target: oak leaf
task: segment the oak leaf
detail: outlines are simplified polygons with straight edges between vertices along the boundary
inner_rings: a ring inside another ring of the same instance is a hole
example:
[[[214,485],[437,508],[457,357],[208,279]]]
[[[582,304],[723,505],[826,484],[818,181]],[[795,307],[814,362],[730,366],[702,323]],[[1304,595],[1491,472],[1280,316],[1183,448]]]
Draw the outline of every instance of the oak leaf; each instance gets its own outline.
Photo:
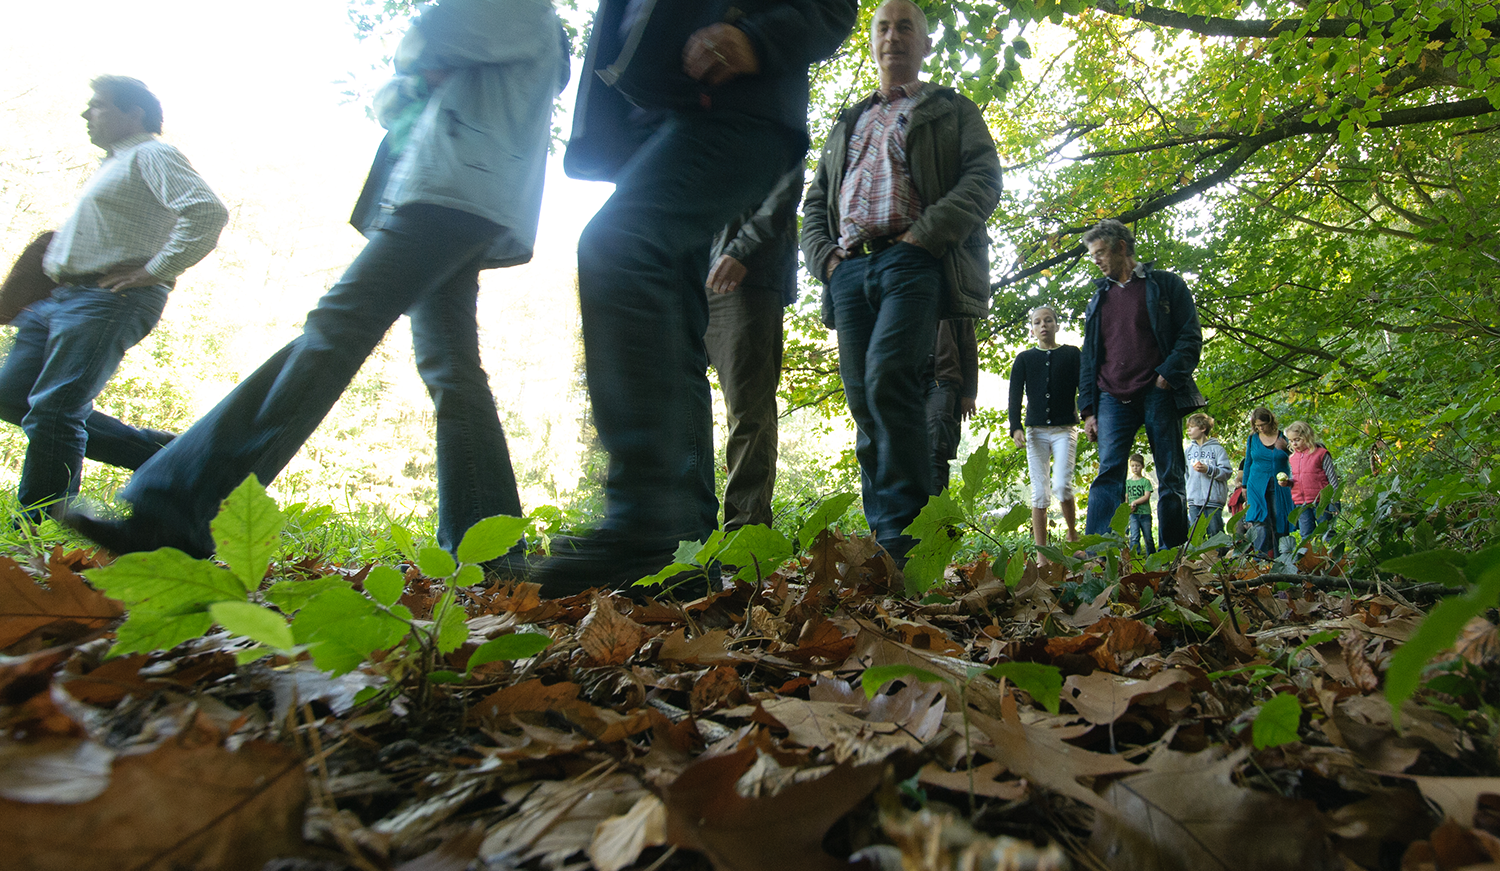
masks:
[[[761,782],[745,783],[741,779],[756,766],[759,752],[753,745],[721,756],[701,758],[687,768],[665,790],[664,799],[668,814],[668,835],[670,843],[705,853],[718,871],[837,871],[848,866],[823,852],[821,844],[830,827],[878,786],[885,766],[881,763],[859,766],[842,763],[818,778],[784,782],[779,791],[763,790]]]
[[[40,585],[10,557],[0,556],[0,649],[4,649],[41,630],[71,638],[106,627],[125,613],[122,605],[86,585],[82,577],[59,563],[53,562],[46,587]]]

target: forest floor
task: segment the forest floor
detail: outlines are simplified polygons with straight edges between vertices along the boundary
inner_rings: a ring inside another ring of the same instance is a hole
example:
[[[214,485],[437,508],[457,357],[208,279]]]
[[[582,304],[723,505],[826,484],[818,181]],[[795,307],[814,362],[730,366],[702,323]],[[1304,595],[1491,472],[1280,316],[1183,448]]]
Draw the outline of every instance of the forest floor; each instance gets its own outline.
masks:
[[[107,657],[122,609],[83,579],[99,556],[78,549],[0,558],[0,868],[21,869],[262,869],[278,871],[528,869],[795,871],[856,866],[878,869],[1500,869],[1500,762],[1496,750],[1496,625],[1478,618],[1442,657],[1444,672],[1400,708],[1399,725],[1383,692],[1386,666],[1442,592],[1433,586],[1376,584],[1309,555],[1293,576],[1235,556],[1102,580],[1100,565],[1029,567],[1011,587],[983,559],[951,568],[939,596],[914,602],[871,541],[827,532],[802,557],[761,581],[687,603],[595,594],[545,601],[529,583],[459,589],[470,639],[439,664],[452,683],[392,679],[380,656],[336,678],[304,658],[238,662],[244,640],[219,631],[164,652]],[[552,642],[538,655],[467,666],[481,642],[514,633],[544,633]],[[443,586],[407,565],[400,601],[420,620],[431,613]],[[309,560],[277,567],[284,577],[346,577],[359,590],[367,571]]]

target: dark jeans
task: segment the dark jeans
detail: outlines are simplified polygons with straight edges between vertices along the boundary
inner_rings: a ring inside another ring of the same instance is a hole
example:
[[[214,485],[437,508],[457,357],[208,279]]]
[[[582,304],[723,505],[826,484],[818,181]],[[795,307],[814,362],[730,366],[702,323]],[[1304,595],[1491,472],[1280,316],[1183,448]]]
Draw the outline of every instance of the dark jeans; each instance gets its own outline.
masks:
[[[710,315],[705,340],[709,363],[715,368],[726,406],[728,430],[725,449],[728,472],[723,501],[724,526],[727,531],[754,524],[771,525],[773,518],[772,504],[778,451],[778,421],[776,393],[780,378],[783,348],[782,305],[780,290],[746,284],[728,295],[706,291]]]
[[[774,184],[802,156],[800,135],[778,125],[732,112],[672,113],[619,172],[614,193],[581,234],[578,251],[578,280],[587,381],[597,433],[610,456],[605,485],[605,516],[598,527],[609,537],[630,539],[636,547],[674,547],[679,540],[701,540],[717,526],[718,507],[714,487],[711,404],[704,337],[709,323],[704,288],[712,237],[733,218],[764,199]]]
[[[1128,459],[1138,432],[1144,425],[1158,480],[1158,514],[1161,548],[1177,548],[1188,541],[1185,475],[1186,464],[1182,442],[1182,421],[1172,391],[1151,387],[1143,396],[1129,402],[1124,402],[1107,393],[1100,392],[1097,416],[1099,472],[1090,488],[1085,534],[1106,534],[1115,511],[1123,501]]]
[[[1210,537],[1223,531],[1224,525],[1223,506],[1192,505],[1188,506],[1188,521],[1190,529],[1190,533],[1196,530],[1201,520],[1207,524],[1206,537]]]
[[[928,378],[926,385],[926,407],[928,435],[932,450],[933,470],[933,488],[939,492],[948,487],[951,475],[951,461],[956,458],[962,433],[961,423],[959,419],[960,384]]]
[[[1129,515],[1128,532],[1129,542],[1131,551],[1137,555],[1149,555],[1156,553],[1156,545],[1153,539],[1153,527],[1151,515],[1133,513]]]
[[[211,411],[140,469],[122,494],[138,514],[177,525],[203,547],[210,543],[208,524],[224,497],[253,472],[263,482],[270,482],[294,456],[342,394],[361,365],[403,312],[411,318],[416,364],[435,406],[438,493],[438,542],[451,551],[474,522],[493,515],[521,513],[514,475],[494,401],[479,357],[476,320],[477,277],[482,257],[498,230],[494,223],[466,213],[432,205],[411,205],[398,210],[385,228],[378,230],[338,282],[307,316],[304,332],[245,379]]]
[[[899,243],[876,254],[849,258],[834,269],[830,284],[839,348],[839,367],[848,405],[857,427],[856,454],[860,465],[864,513],[875,537],[895,558],[903,558],[915,541],[901,532],[913,521],[934,491],[932,450],[926,422],[926,387],[923,376],[936,339],[936,314],[941,288],[940,260],[915,245]]]
[[[164,286],[131,288],[118,292],[92,287],[61,287],[48,298],[33,304],[14,320],[18,328],[14,344],[0,372],[0,418],[21,426],[29,441],[16,497],[23,507],[32,508],[78,494],[84,457],[132,469],[144,463],[171,435],[157,431],[137,429],[93,409],[93,401],[117,369],[126,351],[140,341],[157,324],[168,295]],[[39,520],[41,511],[31,510],[27,515]]]

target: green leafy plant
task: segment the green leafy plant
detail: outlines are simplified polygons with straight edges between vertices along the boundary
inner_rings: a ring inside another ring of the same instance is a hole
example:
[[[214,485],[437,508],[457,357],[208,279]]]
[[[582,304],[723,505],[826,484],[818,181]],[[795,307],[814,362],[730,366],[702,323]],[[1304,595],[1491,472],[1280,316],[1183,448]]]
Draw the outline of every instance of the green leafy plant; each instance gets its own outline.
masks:
[[[129,615],[118,631],[112,654],[164,650],[206,633],[214,624],[252,643],[235,654],[242,664],[272,654],[293,658],[307,653],[317,667],[337,675],[359,668],[377,651],[389,651],[380,666],[393,690],[413,679],[420,704],[428,699],[429,675],[441,682],[458,676],[434,670],[439,658],[458,649],[469,637],[466,614],[458,599],[458,589],[483,582],[482,564],[502,556],[520,540],[529,522],[523,518],[496,516],[477,522],[464,536],[454,555],[435,547],[417,547],[406,530],[391,533],[399,548],[413,554],[417,569],[447,587],[433,606],[430,620],[418,620],[400,600],[406,589],[405,574],[391,566],[375,566],[365,575],[362,591],[343,577],[276,581],[263,589],[272,560],[277,553],[286,518],[253,475],[232,492],[210,526],[223,567],[170,548],[124,556],[87,574],[96,587],[127,605]],[[533,656],[551,642],[544,635],[506,636],[481,646],[470,659],[469,670],[485,662]]]
[[[1450,549],[1440,549],[1389,560],[1381,564],[1381,570],[1397,573],[1417,581],[1435,583],[1454,588],[1467,588],[1461,593],[1444,598],[1429,612],[1406,642],[1393,653],[1386,675],[1386,696],[1392,707],[1393,721],[1398,722],[1401,705],[1417,691],[1428,663],[1442,651],[1452,646],[1465,626],[1471,619],[1500,604],[1500,546],[1492,546],[1468,555]]]
[[[950,487],[931,497],[919,514],[903,532],[918,540],[908,554],[908,561],[903,570],[908,594],[920,597],[939,582],[967,534],[977,534],[993,549],[994,564],[1005,566],[1005,581],[1013,586],[1019,581],[1025,565],[1024,550],[1007,547],[1000,537],[1017,529],[1030,518],[1030,509],[1024,505],[1015,505],[997,521],[987,523],[978,497],[985,494],[990,471],[990,446],[988,438],[962,465],[959,485],[956,490]]]
[[[1257,750],[1297,741],[1302,711],[1301,705],[1296,695],[1288,693],[1280,693],[1263,704],[1252,722],[1252,743]]]

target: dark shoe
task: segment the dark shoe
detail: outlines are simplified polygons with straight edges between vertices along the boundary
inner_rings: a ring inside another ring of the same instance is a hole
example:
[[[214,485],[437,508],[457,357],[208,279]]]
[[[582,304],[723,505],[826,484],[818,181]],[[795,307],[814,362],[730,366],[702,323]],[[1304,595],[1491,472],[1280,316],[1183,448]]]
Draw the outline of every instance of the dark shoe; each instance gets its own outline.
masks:
[[[169,526],[139,513],[123,518],[108,518],[97,516],[82,508],[74,507],[63,510],[58,517],[59,522],[117,555],[152,551],[166,547],[174,548],[198,559],[207,559],[213,554],[213,547],[194,542],[191,537]]]
[[[552,543],[552,555],[537,567],[530,579],[541,584],[542,598],[566,598],[593,588],[617,590],[637,599],[648,599],[666,594],[681,599],[701,598],[709,592],[708,571],[700,568],[679,573],[659,585],[635,586],[638,580],[653,575],[674,562],[674,548],[662,546],[645,546],[611,536],[597,534],[589,537],[556,537]]]
[[[522,549],[516,549],[481,565],[487,578],[507,583],[530,580],[536,569],[536,564],[532,557]]]

